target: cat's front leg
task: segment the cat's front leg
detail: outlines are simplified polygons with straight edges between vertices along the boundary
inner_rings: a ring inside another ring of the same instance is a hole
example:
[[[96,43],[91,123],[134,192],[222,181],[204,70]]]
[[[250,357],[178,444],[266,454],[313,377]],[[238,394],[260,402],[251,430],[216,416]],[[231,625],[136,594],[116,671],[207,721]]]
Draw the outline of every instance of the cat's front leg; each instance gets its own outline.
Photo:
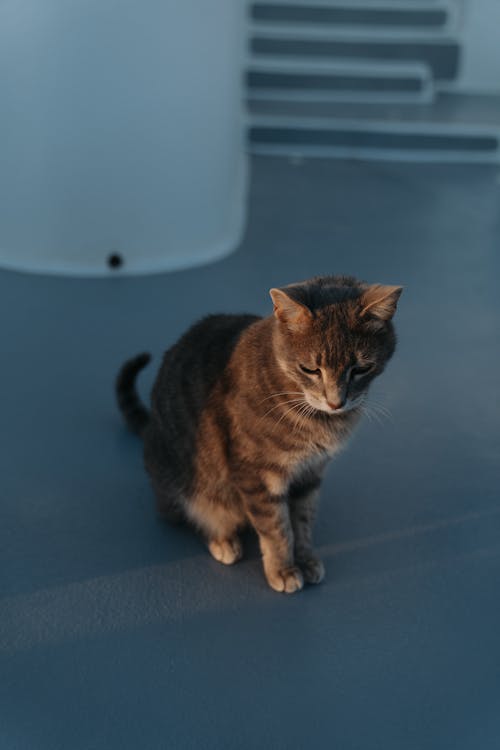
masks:
[[[301,570],[295,565],[293,552],[294,548],[293,533],[287,500],[285,496],[279,496],[271,495],[266,487],[263,485],[247,486],[243,491],[244,500],[248,519],[257,532],[262,553],[264,570],[269,585],[276,591],[290,593],[300,590],[303,586],[303,578]]]
[[[304,580],[308,583],[319,583],[324,579],[325,569],[321,560],[316,557],[313,551],[312,534],[318,501],[319,487],[319,479],[315,479],[305,483],[292,485],[289,495],[290,515],[294,536],[295,550],[295,559],[303,574]]]

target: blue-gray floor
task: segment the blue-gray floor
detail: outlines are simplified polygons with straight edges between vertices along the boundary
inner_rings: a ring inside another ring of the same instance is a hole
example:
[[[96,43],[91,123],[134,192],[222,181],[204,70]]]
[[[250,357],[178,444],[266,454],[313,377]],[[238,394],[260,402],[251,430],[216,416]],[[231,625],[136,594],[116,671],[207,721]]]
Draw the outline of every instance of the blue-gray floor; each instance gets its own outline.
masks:
[[[75,280],[1,272],[2,366],[0,704],[0,747],[4,750],[191,749],[209,750],[335,748],[342,750],[496,750],[500,745],[500,497],[499,482],[500,186],[495,168],[310,161],[302,164],[263,158],[254,160],[249,229],[241,250],[223,262],[191,271],[137,279]],[[277,595],[266,586],[253,539],[247,539],[247,557],[232,569],[210,560],[200,541],[187,531],[158,523],[137,440],[125,432],[114,405],[112,386],[117,367],[127,356],[148,348],[157,356],[140,383],[146,395],[161,353],[196,318],[211,311],[270,311],[267,288],[325,272],[356,274],[369,280],[406,285],[397,316],[400,348],[373,395],[390,409],[393,418],[364,423],[347,451],[331,466],[323,492],[316,541],[328,567],[326,583],[293,596]]]

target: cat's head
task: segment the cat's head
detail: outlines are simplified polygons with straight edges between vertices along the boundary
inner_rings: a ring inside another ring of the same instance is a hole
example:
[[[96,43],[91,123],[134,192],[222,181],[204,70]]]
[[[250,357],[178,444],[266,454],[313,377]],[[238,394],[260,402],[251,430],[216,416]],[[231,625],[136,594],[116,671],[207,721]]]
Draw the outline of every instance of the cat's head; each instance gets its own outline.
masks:
[[[345,413],[361,403],[373,379],[381,373],[394,352],[396,340],[392,320],[402,288],[398,286],[389,286],[359,282],[353,278],[331,276],[318,278],[270,291],[274,306],[275,325],[274,334],[274,346],[279,365],[312,407],[329,414]]]

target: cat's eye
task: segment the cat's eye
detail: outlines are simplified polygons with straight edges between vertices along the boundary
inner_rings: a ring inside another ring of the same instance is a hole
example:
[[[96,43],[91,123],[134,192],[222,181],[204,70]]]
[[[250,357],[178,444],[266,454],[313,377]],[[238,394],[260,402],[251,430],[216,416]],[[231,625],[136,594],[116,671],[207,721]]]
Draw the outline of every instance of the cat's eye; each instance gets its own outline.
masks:
[[[318,368],[314,369],[310,369],[304,366],[305,365],[300,365],[300,369],[305,373],[311,375],[318,376],[321,374],[321,370]]]
[[[356,379],[361,377],[369,373],[374,369],[375,365],[373,364],[368,364],[366,365],[360,365],[352,367],[350,371],[350,377]]]

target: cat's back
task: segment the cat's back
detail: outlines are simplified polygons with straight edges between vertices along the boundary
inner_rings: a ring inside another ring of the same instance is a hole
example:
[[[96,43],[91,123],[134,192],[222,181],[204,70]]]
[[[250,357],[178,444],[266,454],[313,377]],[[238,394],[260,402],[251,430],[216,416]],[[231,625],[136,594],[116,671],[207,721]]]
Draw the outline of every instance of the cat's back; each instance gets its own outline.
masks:
[[[221,377],[242,334],[249,326],[260,320],[259,316],[247,314],[232,315],[228,314],[220,314],[207,316],[190,327],[165,354],[153,389],[152,404],[161,410],[163,405],[174,397],[178,398],[182,394],[190,401],[192,409],[196,410],[202,408],[207,397],[217,381]]]
[[[170,513],[172,504],[179,503],[179,498],[188,496],[195,477],[198,432],[203,413],[215,386],[222,380],[232,353],[244,331],[260,319],[255,315],[212,315],[193,325],[164,355],[151,395],[151,417],[144,434],[144,456],[146,468],[154,480],[159,500],[158,509],[163,513]]]

